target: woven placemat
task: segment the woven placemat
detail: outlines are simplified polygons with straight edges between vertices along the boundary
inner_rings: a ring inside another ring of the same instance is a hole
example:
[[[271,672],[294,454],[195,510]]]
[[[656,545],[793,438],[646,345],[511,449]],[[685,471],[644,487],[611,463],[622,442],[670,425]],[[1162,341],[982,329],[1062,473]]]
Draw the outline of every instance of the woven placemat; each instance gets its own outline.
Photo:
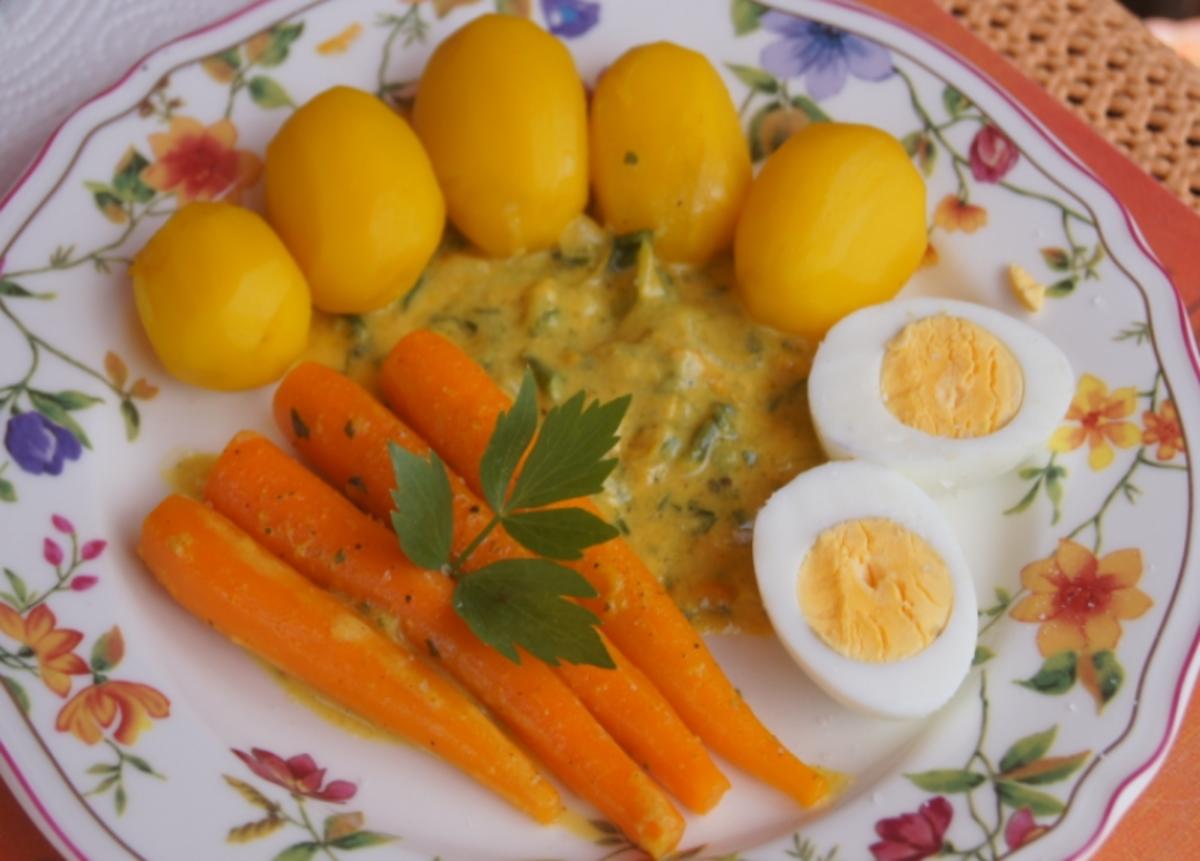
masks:
[[[936,0],[967,27],[1085,119],[1094,128],[1193,209],[1200,212],[1200,71],[1156,39],[1137,18],[1114,0]]]

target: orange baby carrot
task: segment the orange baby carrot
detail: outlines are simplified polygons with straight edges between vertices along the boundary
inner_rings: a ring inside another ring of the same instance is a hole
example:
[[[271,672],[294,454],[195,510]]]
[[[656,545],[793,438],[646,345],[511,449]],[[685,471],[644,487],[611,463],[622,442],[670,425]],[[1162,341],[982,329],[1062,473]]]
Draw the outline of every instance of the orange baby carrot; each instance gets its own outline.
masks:
[[[588,605],[602,616],[604,632],[642,669],[700,738],[729,761],[809,807],[830,792],[830,780],[795,757],[763,725],[724,674],[703,641],[633,550],[623,540],[617,539],[588,549],[579,563],[568,563],[589,580],[601,597]],[[481,491],[479,465],[499,413],[510,408],[511,401],[472,357],[438,334],[422,330],[407,334],[394,348],[381,367],[380,386],[388,403],[477,493]],[[596,511],[588,499],[569,503]]]
[[[373,396],[342,374],[314,363],[303,363],[286,376],[275,394],[275,411],[278,425],[309,463],[362,508],[386,522],[393,505],[390,495],[395,486],[388,450],[389,441],[424,457],[429,447]],[[730,786],[727,778],[719,771],[702,744],[644,674],[610,642],[605,644],[618,667],[613,671],[584,665],[563,664],[557,669],[561,677],[630,756],[689,808],[703,813],[712,808]],[[450,474],[455,517],[453,553],[461,553],[492,516],[488,508],[457,475]],[[493,531],[472,557],[472,564],[479,567],[492,561],[529,555],[502,531]]]
[[[215,507],[309,579],[396,616],[408,641],[422,646],[501,720],[552,773],[583,799],[591,802],[632,840],[656,858],[670,851],[682,836],[683,820],[665,795],[621,749],[549,667],[526,654],[518,665],[476,638],[450,604],[454,583],[442,574],[416,568],[401,552],[396,536],[259,434],[243,432],[231,441],[212,469],[204,494]]]
[[[251,652],[357,714],[447,760],[541,822],[552,820],[562,808],[557,793],[532,763],[453,683],[378,632],[335,598],[314,585],[271,554],[224,517],[203,504],[175,494],[164,500],[144,521],[137,552],[176,602]]]

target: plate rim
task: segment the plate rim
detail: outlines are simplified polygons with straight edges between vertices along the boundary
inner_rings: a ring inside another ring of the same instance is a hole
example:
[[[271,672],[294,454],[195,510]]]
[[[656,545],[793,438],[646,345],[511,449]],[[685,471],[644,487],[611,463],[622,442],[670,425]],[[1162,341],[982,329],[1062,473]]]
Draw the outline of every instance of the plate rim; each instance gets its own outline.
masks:
[[[213,21],[158,44],[132,63],[115,81],[76,106],[50,132],[38,150],[0,200],[0,220],[40,174],[48,160],[74,143],[76,148],[60,176],[9,237],[3,252],[12,247],[71,169],[91,134],[120,115],[111,117],[88,129],[73,129],[88,110],[123,91],[140,77],[155,79],[175,68],[162,60],[170,50],[231,26],[264,10],[280,10],[279,21],[324,4],[328,0],[253,0]],[[979,65],[938,38],[877,7],[854,0],[806,0],[869,18],[918,40],[936,54],[962,68],[1012,109],[1056,154],[1086,177],[1120,214],[1136,249],[1158,272],[1173,294],[1184,349],[1196,380],[1200,380],[1200,351],[1176,281],[1147,240],[1132,213],[1103,178],[1078,156],[1036,114]],[[1200,671],[1200,627],[1196,627],[1174,684],[1165,730],[1147,759],[1123,777],[1109,793],[1104,811],[1092,833],[1068,859],[1086,858],[1101,845],[1160,769],[1177,736]],[[64,857],[89,858],[74,843],[37,794],[5,744],[0,739],[0,776],[30,819]],[[1194,531],[1188,536],[1176,591],[1181,588],[1186,578],[1200,573],[1190,553]],[[775,8],[790,6],[789,0],[770,0],[762,5]],[[1142,290],[1150,314],[1148,289],[1129,276]],[[1193,472],[1188,491],[1195,494],[1198,480]],[[192,57],[176,65],[186,65],[199,58]]]

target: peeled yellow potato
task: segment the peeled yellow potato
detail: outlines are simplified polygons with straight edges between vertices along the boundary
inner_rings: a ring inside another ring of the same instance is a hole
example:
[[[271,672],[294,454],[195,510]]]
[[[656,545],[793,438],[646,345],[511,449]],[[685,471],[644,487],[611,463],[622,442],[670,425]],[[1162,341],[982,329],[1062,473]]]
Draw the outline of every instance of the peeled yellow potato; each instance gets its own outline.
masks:
[[[554,245],[562,229],[582,212],[587,200],[587,129],[585,91],[569,52],[557,39],[526,19],[494,14],[476,18],[440,44],[431,57],[421,79],[413,111],[413,123],[428,152],[445,196],[450,220],[466,237],[489,255],[500,257]]]
[[[135,257],[130,269],[137,311],[152,346],[167,370],[182,381],[207,388],[229,390],[257,387],[279,378],[305,347],[311,314],[310,296],[304,276],[281,241],[262,218],[249,210],[227,203],[193,202],[179,210],[160,228]]]
[[[751,182],[751,163],[748,146],[727,88],[705,56],[665,41],[630,49],[601,75],[593,95],[590,122],[591,179],[601,215],[607,227],[620,234],[645,229],[653,230],[656,251],[667,260],[700,264],[731,242],[737,217]]]
[[[444,225],[444,203],[428,158],[408,123],[371,94],[348,87],[334,87],[306,103],[286,121],[268,147],[265,170],[267,216],[306,274],[316,308],[333,313],[363,313],[388,305],[414,284],[438,246]]]
[[[734,252],[737,287],[750,314],[767,325],[817,340],[836,322],[856,309],[891,299],[917,268],[926,247],[925,184],[900,143],[890,135],[872,126],[819,122],[794,134],[769,158],[751,188],[737,226]]]

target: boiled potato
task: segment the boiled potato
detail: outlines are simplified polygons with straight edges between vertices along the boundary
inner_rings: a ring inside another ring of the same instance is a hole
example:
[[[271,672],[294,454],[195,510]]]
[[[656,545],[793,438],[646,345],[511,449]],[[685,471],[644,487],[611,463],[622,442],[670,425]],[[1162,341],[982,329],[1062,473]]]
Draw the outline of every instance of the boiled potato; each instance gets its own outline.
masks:
[[[130,270],[138,315],[153,347],[168,372],[184,382],[212,389],[231,390],[258,387],[279,378],[305,347],[311,314],[310,295],[304,276],[282,242],[259,215],[229,203],[193,202],[180,209],[160,228],[135,257]]]
[[[494,14],[476,18],[440,44],[431,56],[420,82],[413,113],[415,127],[427,149],[444,192],[450,220],[471,241],[489,255],[502,256],[552,246],[565,226],[581,213],[587,201],[587,132],[584,88],[567,49],[557,39],[526,19]]]
[[[316,308],[333,313],[362,313],[383,307],[405,293],[416,281],[438,246],[444,225],[444,203],[427,155],[409,125],[371,94],[348,87],[334,87],[306,103],[286,121],[268,147],[265,170],[267,215],[307,276]]]
[[[601,75],[593,95],[590,122],[591,180],[605,226],[618,233],[652,229],[657,253],[669,261],[701,263],[731,243],[736,220],[751,181],[751,159],[730,93],[709,61],[701,54],[664,41],[630,49]]]
[[[836,322],[856,309],[891,299],[917,268],[926,247],[925,184],[900,143],[890,135],[872,126],[819,122],[796,133],[770,156],[751,188],[737,226],[734,252],[737,287],[750,314],[765,324],[817,340]]]

